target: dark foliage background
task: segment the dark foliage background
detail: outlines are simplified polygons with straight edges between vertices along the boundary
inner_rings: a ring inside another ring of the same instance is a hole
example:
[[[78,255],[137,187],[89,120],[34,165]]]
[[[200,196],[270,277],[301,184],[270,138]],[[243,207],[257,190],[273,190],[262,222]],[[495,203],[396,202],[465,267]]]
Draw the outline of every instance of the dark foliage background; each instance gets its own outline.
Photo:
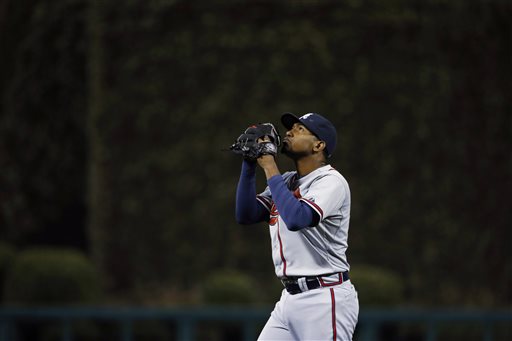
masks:
[[[510,208],[512,127],[510,104],[512,5],[505,0],[345,1],[195,1],[5,0],[0,3],[0,238],[19,250],[40,245],[75,247],[89,254],[103,274],[111,300],[171,303],[179,296],[192,297],[202,279],[218,270],[235,269],[272,288],[274,281],[266,226],[240,227],[234,221],[234,196],[241,160],[223,151],[249,123],[268,121],[278,123],[281,112],[319,112],[329,117],[338,128],[340,143],[332,164],[345,175],[351,186],[353,200],[349,257],[354,269],[365,264],[397,273],[403,288],[402,305],[510,307],[512,302],[511,212]],[[281,171],[293,166],[281,156]]]

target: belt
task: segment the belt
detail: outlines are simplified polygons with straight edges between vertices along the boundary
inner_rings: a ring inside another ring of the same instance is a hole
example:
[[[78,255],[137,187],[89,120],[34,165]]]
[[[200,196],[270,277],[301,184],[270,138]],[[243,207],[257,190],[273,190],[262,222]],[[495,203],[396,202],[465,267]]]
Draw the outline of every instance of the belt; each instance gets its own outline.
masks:
[[[303,292],[319,288],[320,287],[328,287],[338,285],[349,280],[349,276],[348,271],[344,271],[346,272],[335,273],[317,276],[293,277],[284,277],[280,279],[282,283],[288,292],[293,295]],[[333,276],[334,275],[338,275],[338,281],[332,282],[325,282],[323,277]]]

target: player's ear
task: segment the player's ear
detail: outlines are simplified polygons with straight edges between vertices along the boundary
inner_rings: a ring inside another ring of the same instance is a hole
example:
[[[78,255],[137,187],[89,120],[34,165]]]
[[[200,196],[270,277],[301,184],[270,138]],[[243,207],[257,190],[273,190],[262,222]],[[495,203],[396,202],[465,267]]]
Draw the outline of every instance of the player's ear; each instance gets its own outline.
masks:
[[[326,146],[325,142],[320,140],[317,141],[316,140],[313,146],[313,150],[317,152],[320,152],[324,150]]]

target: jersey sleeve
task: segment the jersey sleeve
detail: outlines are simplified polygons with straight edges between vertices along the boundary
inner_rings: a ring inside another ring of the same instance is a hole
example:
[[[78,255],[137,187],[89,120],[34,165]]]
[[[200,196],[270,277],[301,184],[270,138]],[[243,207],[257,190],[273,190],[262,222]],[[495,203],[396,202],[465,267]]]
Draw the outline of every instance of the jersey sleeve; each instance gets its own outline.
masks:
[[[257,195],[256,198],[261,205],[263,206],[270,212],[273,204],[272,199],[271,193],[269,187],[267,186],[264,191]]]
[[[320,221],[329,216],[337,213],[344,202],[350,194],[348,187],[340,177],[333,175],[327,175],[314,181],[309,189],[300,200],[306,203],[317,213],[320,218]]]

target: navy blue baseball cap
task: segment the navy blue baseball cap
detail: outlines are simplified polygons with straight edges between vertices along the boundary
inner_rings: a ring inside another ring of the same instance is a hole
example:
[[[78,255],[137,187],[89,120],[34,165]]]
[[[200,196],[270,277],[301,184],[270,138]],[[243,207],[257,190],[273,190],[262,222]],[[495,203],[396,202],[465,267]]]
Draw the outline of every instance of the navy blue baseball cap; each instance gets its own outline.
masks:
[[[284,113],[281,118],[281,122],[288,130],[292,128],[295,123],[301,123],[318,138],[326,143],[327,156],[331,157],[335,149],[337,140],[337,134],[336,129],[332,123],[324,117],[316,113],[308,113],[300,117],[298,117],[291,113]]]

